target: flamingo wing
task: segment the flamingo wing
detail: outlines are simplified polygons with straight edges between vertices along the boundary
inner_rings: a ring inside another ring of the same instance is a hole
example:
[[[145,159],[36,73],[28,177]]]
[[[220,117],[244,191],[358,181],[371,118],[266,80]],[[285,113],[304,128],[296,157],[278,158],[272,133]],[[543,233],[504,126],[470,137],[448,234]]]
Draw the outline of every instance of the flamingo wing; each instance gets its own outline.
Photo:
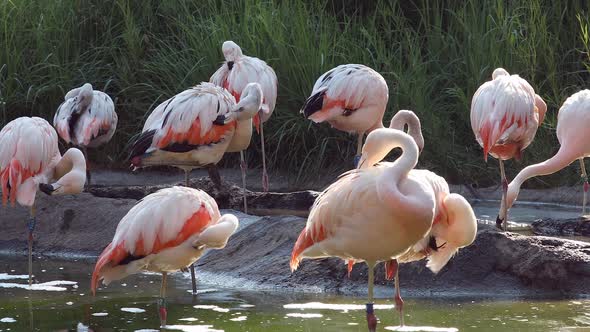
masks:
[[[27,117],[22,117],[14,120],[7,124],[0,132],[0,182],[2,186],[2,200],[4,205],[9,197],[13,205],[14,205],[20,187],[26,180],[43,172],[50,167],[51,164],[59,154],[57,138],[56,132],[46,120],[36,117],[31,118]],[[34,196],[26,199],[31,205],[37,188],[30,188],[29,196]]]
[[[144,198],[127,213],[118,224],[113,240],[103,251],[97,261],[92,278],[92,291],[96,290],[102,269],[106,266],[113,266],[144,257],[181,244],[195,234],[201,233],[210,226],[217,224],[220,218],[219,210],[215,200],[201,190],[183,187],[174,187],[161,190]]]
[[[134,158],[159,149],[174,152],[185,152],[195,149],[200,146],[218,143],[228,138],[235,128],[235,119],[226,123],[218,119],[229,114],[235,104],[235,99],[224,89],[209,83],[203,83],[197,86],[184,91],[160,104],[147,119],[141,134],[132,147],[131,156],[133,162]]]
[[[502,151],[502,148],[514,150],[514,154],[518,157],[521,151],[528,146],[534,137],[539,121],[539,113],[535,105],[536,96],[533,88],[528,82],[517,75],[503,75],[483,84],[476,92],[473,97],[471,107],[471,124],[478,143],[483,147],[485,159],[490,152],[495,153],[492,149],[496,146],[503,159],[508,159],[503,156],[510,153]]]

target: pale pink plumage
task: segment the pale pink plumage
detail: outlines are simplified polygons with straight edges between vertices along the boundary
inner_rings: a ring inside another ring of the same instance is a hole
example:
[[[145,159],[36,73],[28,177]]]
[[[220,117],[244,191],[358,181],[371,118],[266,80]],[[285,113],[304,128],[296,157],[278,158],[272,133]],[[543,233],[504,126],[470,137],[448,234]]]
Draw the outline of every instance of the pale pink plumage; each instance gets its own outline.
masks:
[[[92,90],[92,86],[88,83],[83,86],[72,90],[67,93],[65,97],[65,101],[59,106],[54,118],[53,123],[61,138],[67,143],[82,147],[97,147],[110,141],[116,130],[118,119],[112,99],[105,93],[97,90]]]

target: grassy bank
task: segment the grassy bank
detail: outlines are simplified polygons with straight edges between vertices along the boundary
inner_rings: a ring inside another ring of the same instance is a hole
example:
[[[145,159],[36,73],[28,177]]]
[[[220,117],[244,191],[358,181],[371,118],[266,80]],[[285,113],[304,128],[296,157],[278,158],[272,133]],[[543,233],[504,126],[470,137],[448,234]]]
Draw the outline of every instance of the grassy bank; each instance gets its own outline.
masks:
[[[590,41],[587,6],[583,1],[479,1],[357,1],[353,0],[279,1],[187,1],[10,0],[0,2],[0,126],[21,115],[35,115],[50,119],[68,90],[85,82],[106,91],[115,99],[120,121],[117,134],[108,146],[93,155],[113,165],[124,163],[128,141],[140,131],[145,118],[156,105],[181,90],[209,78],[222,60],[221,43],[231,38],[247,53],[265,59],[275,70],[279,79],[279,97],[274,115],[265,128],[271,166],[305,177],[314,176],[321,171],[348,168],[354,153],[354,138],[321,125],[313,125],[298,113],[316,78],[328,69],[343,63],[363,63],[381,72],[389,84],[390,94],[386,123],[397,109],[413,109],[422,119],[427,144],[419,165],[436,171],[451,181],[486,185],[497,182],[498,174],[495,159],[486,165],[469,125],[469,107],[472,94],[481,83],[490,78],[493,68],[501,66],[528,79],[548,104],[548,115],[533,144],[526,150],[522,164],[510,162],[507,170],[511,176],[524,165],[546,159],[557,150],[554,128],[558,108],[567,96],[585,86],[588,79]],[[532,185],[575,183],[579,179],[573,166],[557,175],[537,180]],[[248,153],[251,166],[259,164],[259,144],[257,138]]]

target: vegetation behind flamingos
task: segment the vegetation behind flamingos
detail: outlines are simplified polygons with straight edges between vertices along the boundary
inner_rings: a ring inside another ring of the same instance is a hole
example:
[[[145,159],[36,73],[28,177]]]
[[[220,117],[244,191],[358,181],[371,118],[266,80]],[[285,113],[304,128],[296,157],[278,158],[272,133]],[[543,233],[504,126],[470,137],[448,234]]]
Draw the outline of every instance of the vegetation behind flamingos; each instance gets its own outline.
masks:
[[[119,119],[119,128],[112,142],[96,153],[109,167],[126,166],[126,145],[140,130],[149,112],[162,101],[190,86],[206,80],[222,62],[221,43],[229,39],[236,41],[245,53],[266,60],[275,70],[279,79],[279,96],[275,112],[265,128],[270,167],[288,172],[300,181],[350,168],[355,147],[355,138],[322,125],[314,125],[298,113],[316,78],[334,66],[345,63],[363,63],[380,71],[391,89],[385,124],[397,109],[413,109],[422,119],[426,147],[419,164],[444,176],[451,182],[485,186],[498,182],[497,163],[493,159],[486,166],[469,124],[470,98],[479,85],[490,78],[494,68],[501,66],[528,79],[548,104],[548,115],[533,144],[525,151],[522,163],[508,162],[508,173],[510,177],[525,165],[549,158],[558,148],[554,132],[557,110],[568,95],[588,86],[590,63],[589,13],[583,1],[404,1],[319,0],[307,1],[250,0],[232,1],[179,1],[9,0],[0,2],[0,126],[22,115],[38,115],[50,120],[68,90],[87,81],[115,98]],[[533,186],[574,184],[580,180],[576,164],[557,174],[528,182]],[[248,152],[251,167],[260,164],[260,142],[253,140],[254,149]],[[237,165],[237,159],[226,161],[226,165]]]

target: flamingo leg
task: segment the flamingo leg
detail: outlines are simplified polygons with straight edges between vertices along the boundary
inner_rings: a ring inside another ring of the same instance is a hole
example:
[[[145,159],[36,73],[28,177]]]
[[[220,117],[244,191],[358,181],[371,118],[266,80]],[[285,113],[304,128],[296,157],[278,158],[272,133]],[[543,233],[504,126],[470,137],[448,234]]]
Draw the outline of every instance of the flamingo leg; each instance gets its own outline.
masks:
[[[246,187],[246,172],[247,166],[244,155],[244,150],[240,151],[240,166],[242,178],[243,192],[243,197],[244,213],[248,214],[247,208]]]
[[[583,158],[580,158],[581,176],[584,182],[583,187],[583,204],[582,215],[583,217],[586,213],[587,193],[590,187],[590,186],[588,182],[588,175],[587,175]]]
[[[167,272],[162,272],[162,280],[160,292],[160,298],[158,301],[158,308],[161,327],[163,327],[166,325],[167,313],[165,295],[166,291],[167,277]]]
[[[260,135],[261,139],[262,159],[263,168],[262,179],[262,187],[264,192],[268,192],[269,190],[269,179],[266,166],[265,148],[264,137],[263,124],[264,123],[260,122]]]
[[[91,180],[90,163],[88,157],[87,148],[82,146],[81,149],[83,153],[86,163],[86,176],[87,180],[86,184],[86,188],[89,188],[91,184]]]
[[[195,263],[191,264],[189,268],[191,273],[192,291],[194,296],[196,293],[196,280],[195,273],[194,264]],[[186,187],[190,187],[190,183],[189,179],[190,175],[190,171],[189,169],[185,169],[185,185]],[[163,281],[165,284],[166,277],[164,271],[164,277]]]
[[[27,226],[29,231],[28,236],[28,259],[29,281],[29,288],[32,284],[32,278],[33,274],[32,269],[32,259],[33,243],[34,237],[33,239],[33,234],[36,224],[36,210],[34,204],[30,209],[30,218],[29,222]]]
[[[368,302],[366,305],[366,316],[369,332],[375,332],[377,325],[377,318],[374,313],[374,307],[373,309],[374,299],[374,270],[375,262],[367,262],[368,268]]]
[[[499,228],[503,229],[505,232],[507,229],[508,219],[507,212],[508,214],[507,203],[507,194],[508,182],[506,177],[505,172],[503,161],[499,158],[499,166],[501,175],[502,193],[502,203],[501,205],[504,210],[504,214],[505,218],[503,220],[501,225],[497,224],[496,226]]]
[[[222,188],[221,177],[218,170],[217,165],[210,165],[208,168],[208,173],[211,180],[213,182],[217,189],[221,189]]]
[[[355,168],[358,167],[358,163],[360,160],[360,159],[362,152],[363,139],[364,133],[360,133],[358,134],[357,143],[357,151],[354,160],[354,166]]]
[[[397,260],[393,260],[391,261],[392,267],[395,271],[395,279],[394,283],[395,291],[395,297],[396,309],[398,310],[400,317],[400,326],[404,326],[403,307],[404,302],[403,301],[401,297],[399,282],[399,265]]]

